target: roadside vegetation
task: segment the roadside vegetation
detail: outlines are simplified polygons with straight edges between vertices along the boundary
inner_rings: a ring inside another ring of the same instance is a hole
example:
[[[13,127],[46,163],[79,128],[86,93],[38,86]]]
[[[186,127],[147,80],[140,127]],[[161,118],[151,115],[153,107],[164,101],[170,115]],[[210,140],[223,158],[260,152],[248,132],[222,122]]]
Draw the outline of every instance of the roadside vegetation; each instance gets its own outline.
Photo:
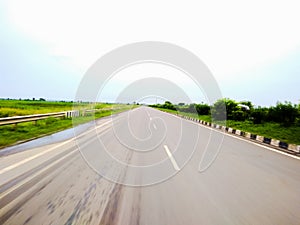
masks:
[[[0,126],[0,148],[2,148],[28,140],[47,135],[81,124],[103,117],[124,111],[129,110],[134,107],[138,107],[135,105],[100,103],[94,104],[88,103],[76,103],[74,108],[80,110],[91,109],[95,109],[95,112],[86,114],[82,116],[74,118],[48,118],[43,120],[39,120],[35,122],[30,122],[20,123],[16,125],[8,125]],[[55,102],[40,100],[0,100],[0,118],[6,117],[39,114],[54,112],[58,112],[74,110],[73,102]]]
[[[296,105],[289,102],[283,102],[285,103],[278,102],[276,106],[266,107],[254,107],[250,101],[245,101],[239,102],[226,98],[217,101],[211,106],[207,104],[187,104],[181,103],[175,105],[168,101],[163,104],[150,105],[151,106],[170,113],[179,114],[199,119],[204,121],[211,122],[233,128],[263,136],[280,140],[292,144],[300,144],[300,104]]]
[[[19,116],[27,115],[40,114],[46,113],[57,112],[72,110],[73,102],[66,102],[62,101],[58,102],[54,101],[44,101],[43,99],[37,100],[6,100],[2,99],[1,101],[0,99],[0,118],[6,117]]]

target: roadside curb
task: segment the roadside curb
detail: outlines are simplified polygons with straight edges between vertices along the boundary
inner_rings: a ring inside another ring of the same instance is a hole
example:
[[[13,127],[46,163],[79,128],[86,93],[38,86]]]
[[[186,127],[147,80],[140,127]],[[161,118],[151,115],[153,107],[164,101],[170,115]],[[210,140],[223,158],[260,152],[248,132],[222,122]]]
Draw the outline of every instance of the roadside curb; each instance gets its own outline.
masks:
[[[242,137],[248,140],[264,145],[275,148],[275,149],[286,152],[287,153],[295,155],[299,155],[300,153],[300,145],[292,144],[287,143],[279,140],[266,137],[251,133],[228,127],[208,122],[194,118],[180,115],[177,114],[176,116],[202,124],[202,125],[206,126],[219,130],[221,130],[227,133],[232,134],[236,136]]]

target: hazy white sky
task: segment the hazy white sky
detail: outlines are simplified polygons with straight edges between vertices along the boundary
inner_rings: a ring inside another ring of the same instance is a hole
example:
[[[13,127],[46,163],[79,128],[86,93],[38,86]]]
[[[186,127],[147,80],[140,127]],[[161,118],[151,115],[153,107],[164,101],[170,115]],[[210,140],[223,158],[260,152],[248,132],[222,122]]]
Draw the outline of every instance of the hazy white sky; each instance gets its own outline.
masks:
[[[0,97],[21,98],[43,97],[49,99],[73,99],[80,80],[86,71],[99,57],[117,47],[134,42],[143,41],[161,41],[173,43],[192,51],[209,67],[219,84],[224,97],[228,97],[238,100],[250,100],[257,105],[272,105],[279,101],[287,100],[297,103],[300,98],[299,92],[300,78],[300,33],[299,24],[300,18],[298,1],[266,1],[262,0],[246,1],[123,1],[77,1],[5,0],[0,2],[0,26],[1,32],[0,39],[1,53],[0,72],[1,76],[0,91]],[[154,70],[157,76],[165,76],[170,79],[174,70],[144,66],[145,73],[141,74],[142,69],[138,67],[130,69],[134,79],[138,79],[140,74],[144,76]],[[110,84],[105,94],[107,100],[111,100],[116,93],[114,87],[118,82],[124,84],[132,82],[128,75],[119,74],[119,78]],[[187,82],[183,86],[194,101],[202,101],[199,93]]]

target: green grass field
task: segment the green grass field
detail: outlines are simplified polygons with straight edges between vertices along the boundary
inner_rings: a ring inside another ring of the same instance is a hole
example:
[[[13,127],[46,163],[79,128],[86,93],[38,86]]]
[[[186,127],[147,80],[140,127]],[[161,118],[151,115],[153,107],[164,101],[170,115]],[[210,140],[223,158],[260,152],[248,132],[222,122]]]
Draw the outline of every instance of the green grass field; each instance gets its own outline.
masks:
[[[0,149],[20,142],[47,135],[84,123],[88,122],[95,119],[111,115],[112,114],[128,110],[137,106],[118,104],[109,104],[101,103],[93,104],[81,103],[76,105],[76,108],[85,109],[89,109],[93,108],[98,109],[103,109],[102,111],[98,111],[93,115],[78,117],[73,119],[69,118],[50,118],[33,122],[20,123],[16,125],[10,125],[0,126]],[[10,100],[0,100],[0,117],[15,116],[38,114],[71,110],[73,109],[73,103],[69,102],[57,102]]]
[[[74,103],[70,102],[58,102],[38,101],[34,101],[12,100],[0,100],[0,118],[3,117],[21,116],[24,115],[40,114],[44,113],[57,112],[71,110]]]
[[[272,122],[268,122],[260,124],[255,124],[254,125],[252,121],[239,121],[227,120],[226,122],[226,126],[229,127],[251,133],[267,137],[272,138],[286,142],[290,144],[296,144],[300,145],[300,127],[295,125],[288,127],[282,127],[280,124]],[[209,115],[200,115],[189,113],[180,112],[172,110],[159,108],[159,110],[175,114],[179,114],[190,117],[199,119],[204,121],[211,122],[211,116]],[[217,124],[224,125],[220,121],[213,122]]]

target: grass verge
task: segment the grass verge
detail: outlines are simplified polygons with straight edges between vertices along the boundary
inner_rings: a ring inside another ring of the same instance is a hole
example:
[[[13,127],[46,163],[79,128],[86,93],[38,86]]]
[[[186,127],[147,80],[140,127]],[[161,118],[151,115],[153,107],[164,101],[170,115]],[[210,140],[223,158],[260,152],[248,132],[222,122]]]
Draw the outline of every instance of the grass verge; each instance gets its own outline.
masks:
[[[248,132],[266,137],[275,139],[283,141],[290,144],[296,144],[300,145],[300,127],[295,125],[293,126],[288,127],[284,127],[277,123],[271,122],[269,122],[261,124],[255,124],[254,125],[252,121],[239,121],[227,120],[226,122],[226,126],[246,132]],[[162,111],[168,112],[173,114],[178,115],[178,114],[195,118],[208,122],[211,122],[211,116],[209,115],[200,115],[189,113],[180,112],[168,109],[156,108]],[[220,122],[216,122],[214,123],[222,125],[222,123]]]
[[[77,125],[89,122],[96,119],[129,110],[136,106],[127,105],[123,105],[121,108],[119,105],[117,110],[108,110],[96,112],[93,117],[92,115],[83,117],[79,117],[74,120],[74,124],[72,118],[48,118],[44,120],[40,120],[36,122],[31,122],[21,123],[16,125],[10,125],[0,126],[0,149],[6,147],[22,142],[33,139],[39,137],[51,134],[70,128],[74,125]]]

